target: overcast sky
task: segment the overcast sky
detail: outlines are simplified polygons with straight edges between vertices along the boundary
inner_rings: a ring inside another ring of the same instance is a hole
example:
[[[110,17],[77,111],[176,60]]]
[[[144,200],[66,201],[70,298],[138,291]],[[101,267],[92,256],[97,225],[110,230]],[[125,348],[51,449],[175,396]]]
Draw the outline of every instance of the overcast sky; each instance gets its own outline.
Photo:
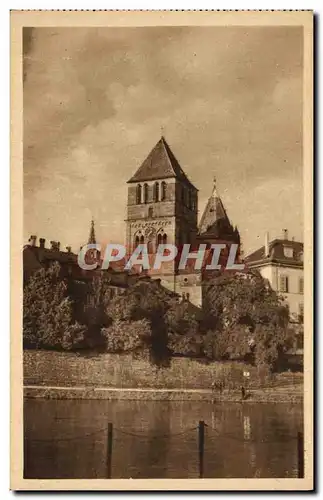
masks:
[[[282,228],[288,228],[290,236],[303,241],[302,146],[302,29],[297,27],[209,27],[157,28],[51,28],[24,29],[24,236],[26,242],[30,234],[61,241],[62,246],[71,245],[74,251],[87,242],[91,216],[95,218],[97,238],[100,242],[124,242],[124,224],[127,188],[126,182],[140,165],[163,133],[185,172],[199,190],[199,211],[201,215],[212,188],[212,178],[216,176],[218,189],[232,223],[238,226],[246,254],[262,245],[265,231],[269,231],[271,239],[281,235]]]

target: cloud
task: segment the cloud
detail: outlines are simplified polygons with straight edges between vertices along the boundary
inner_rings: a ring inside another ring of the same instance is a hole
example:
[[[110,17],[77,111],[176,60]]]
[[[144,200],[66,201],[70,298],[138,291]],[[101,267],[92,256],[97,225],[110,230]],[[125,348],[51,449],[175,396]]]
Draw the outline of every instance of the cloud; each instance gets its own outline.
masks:
[[[238,225],[244,237],[245,249],[253,249],[258,243],[258,235],[270,225],[272,233],[280,233],[281,225],[301,234],[302,200],[299,196],[302,186],[302,29],[297,27],[199,27],[165,28],[37,28],[26,34],[25,54],[24,127],[25,236],[31,233],[43,234],[50,239],[58,239],[76,248],[87,239],[91,214],[97,219],[98,237],[108,240],[123,241],[126,197],[126,183],[160,137],[162,127],[169,143],[184,169],[200,191],[200,213],[209,195],[211,179],[215,174],[233,223]],[[282,197],[278,195],[277,189],[283,185],[289,186]],[[284,209],[293,205],[299,218]]]

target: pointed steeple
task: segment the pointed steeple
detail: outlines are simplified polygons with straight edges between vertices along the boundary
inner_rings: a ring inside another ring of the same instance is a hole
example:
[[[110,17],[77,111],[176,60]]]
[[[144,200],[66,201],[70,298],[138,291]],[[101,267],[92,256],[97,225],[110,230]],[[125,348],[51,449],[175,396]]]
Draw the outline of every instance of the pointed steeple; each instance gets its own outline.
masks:
[[[88,242],[88,244],[96,244],[95,229],[94,225],[94,221],[92,217],[90,231]]]
[[[189,180],[163,136],[162,136],[142,164],[128,182],[128,183],[171,178],[176,178],[196,189]]]
[[[207,234],[208,236],[212,236],[216,238],[220,238],[225,235],[226,236],[230,234],[234,233],[234,231],[227,214],[221,199],[217,191],[216,184],[216,179],[214,176],[213,182],[213,186],[211,195],[208,200],[207,204],[200,221],[199,228],[199,234],[202,235]]]

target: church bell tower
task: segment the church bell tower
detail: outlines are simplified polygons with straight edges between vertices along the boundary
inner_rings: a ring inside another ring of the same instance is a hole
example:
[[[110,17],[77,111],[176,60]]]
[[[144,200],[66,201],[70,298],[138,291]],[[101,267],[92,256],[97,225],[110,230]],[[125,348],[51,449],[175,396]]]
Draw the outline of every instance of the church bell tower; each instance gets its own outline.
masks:
[[[129,255],[140,244],[147,244],[149,255],[153,258],[159,244],[170,243],[179,247],[185,243],[194,243],[197,233],[197,213],[198,191],[185,174],[163,136],[151,151],[142,164],[128,182],[128,191],[126,229],[126,246]],[[175,261],[170,263],[158,272],[155,271],[154,276],[160,278],[165,285],[173,289],[177,270]]]

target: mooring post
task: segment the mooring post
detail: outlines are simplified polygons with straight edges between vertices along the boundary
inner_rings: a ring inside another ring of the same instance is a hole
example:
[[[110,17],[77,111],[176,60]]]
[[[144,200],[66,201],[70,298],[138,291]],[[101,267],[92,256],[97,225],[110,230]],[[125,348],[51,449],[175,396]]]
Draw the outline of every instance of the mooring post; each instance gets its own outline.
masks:
[[[298,432],[297,436],[297,440],[298,466],[298,478],[304,478],[304,437],[302,432]]]
[[[107,444],[107,478],[111,478],[112,455],[112,451],[113,431],[113,424],[109,422],[108,425]]]
[[[204,474],[204,450],[205,426],[205,422],[203,421],[199,421],[198,429],[198,433],[199,453],[199,478],[203,478]]]

